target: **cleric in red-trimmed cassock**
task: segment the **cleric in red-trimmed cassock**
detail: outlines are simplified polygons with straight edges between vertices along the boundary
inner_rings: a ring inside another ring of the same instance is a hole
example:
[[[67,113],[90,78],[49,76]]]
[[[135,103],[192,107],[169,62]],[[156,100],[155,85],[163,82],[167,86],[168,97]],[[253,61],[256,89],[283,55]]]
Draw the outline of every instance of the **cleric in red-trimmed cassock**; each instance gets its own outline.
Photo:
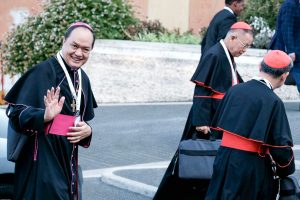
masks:
[[[292,66],[290,57],[285,53],[278,50],[274,50],[267,53],[261,63],[259,75],[248,82],[235,86],[228,90],[219,107],[216,113],[212,124],[213,128],[217,128],[223,132],[222,142],[214,163],[214,169],[212,178],[207,193],[206,200],[226,199],[229,200],[275,200],[278,192],[278,181],[275,176],[283,177],[291,174],[295,171],[294,156],[292,148],[293,142],[291,133],[283,102],[274,92],[273,90],[282,86]]]
[[[194,74],[191,80],[195,85],[193,104],[191,108],[181,140],[186,140],[191,138],[193,133],[197,130],[200,138],[208,138],[205,134],[208,130],[217,108],[221,100],[228,89],[234,85],[243,82],[236,68],[234,57],[238,57],[244,53],[248,47],[252,45],[253,37],[252,28],[244,22],[237,22],[231,26],[230,30],[225,38],[209,49],[206,52],[202,57]],[[189,199],[187,200],[200,199],[204,199],[209,182],[208,180],[200,180],[196,179],[188,180],[183,180],[178,177],[178,152],[177,150],[164,176],[154,197],[154,200],[176,199],[180,200]]]
[[[89,146],[92,135],[92,129],[86,122],[94,118],[94,111],[93,109],[97,107],[88,77],[81,67],[88,59],[94,44],[95,38],[93,30],[88,24],[81,22],[76,22],[69,27],[65,34],[63,42],[62,48],[56,55],[45,61],[38,64],[30,69],[19,79],[6,96],[5,99],[9,104],[8,111],[8,116],[13,125],[14,129],[18,130],[21,134],[28,135],[27,140],[22,149],[20,154],[15,162],[15,199],[42,200],[71,200],[79,198],[78,187],[78,145],[85,147]],[[64,126],[70,121],[71,125]]]

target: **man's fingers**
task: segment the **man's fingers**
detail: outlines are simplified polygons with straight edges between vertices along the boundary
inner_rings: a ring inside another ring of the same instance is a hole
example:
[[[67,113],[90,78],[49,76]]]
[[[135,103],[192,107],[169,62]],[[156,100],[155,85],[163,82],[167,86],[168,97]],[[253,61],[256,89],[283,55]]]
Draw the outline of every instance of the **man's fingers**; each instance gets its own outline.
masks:
[[[64,101],[65,101],[65,97],[63,97],[65,96],[61,97],[58,103],[59,107],[63,107]]]
[[[71,142],[69,143],[76,143],[80,141],[81,140],[81,136],[70,136],[69,132],[68,135],[69,137],[66,138]]]
[[[54,98],[54,94],[55,92],[53,86],[50,91],[50,100],[53,100]]]
[[[47,98],[48,97],[44,96],[44,102],[46,108],[48,105]]]
[[[48,99],[50,96],[50,90],[48,89],[47,92],[47,94],[46,95]]]
[[[196,127],[197,132],[198,131],[202,131],[202,128],[200,127]]]
[[[52,100],[52,95],[51,97],[52,93],[51,95],[51,90],[48,89],[47,92],[47,97],[46,95],[48,103],[50,103]]]
[[[70,130],[74,131],[72,132],[68,132],[67,135],[69,137],[78,137],[79,136],[79,132],[78,131],[74,132],[75,131],[70,128]],[[75,126],[74,128],[76,128]]]
[[[81,136],[75,136],[73,137],[67,137],[68,140],[72,141],[76,140],[80,140]]]
[[[202,126],[200,127],[196,127],[196,130],[204,133],[204,134],[208,134],[210,132],[210,128],[207,126]]]
[[[47,94],[48,95],[44,96],[44,100],[46,104],[47,102],[48,106],[51,102],[50,97],[50,92],[51,91],[47,90]]]
[[[79,142],[81,140],[74,140],[70,141],[70,143],[74,144]]]
[[[60,91],[60,87],[57,87],[55,91],[55,94],[54,95],[57,100],[59,97]]]

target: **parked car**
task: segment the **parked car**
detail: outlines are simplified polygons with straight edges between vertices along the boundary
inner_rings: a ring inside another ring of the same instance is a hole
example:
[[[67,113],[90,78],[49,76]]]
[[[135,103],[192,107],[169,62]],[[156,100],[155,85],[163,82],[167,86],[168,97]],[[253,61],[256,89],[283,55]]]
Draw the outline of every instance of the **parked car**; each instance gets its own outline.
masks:
[[[13,197],[14,183],[14,163],[7,160],[7,131],[8,119],[5,113],[5,109],[4,108],[0,108],[0,199],[12,199]]]

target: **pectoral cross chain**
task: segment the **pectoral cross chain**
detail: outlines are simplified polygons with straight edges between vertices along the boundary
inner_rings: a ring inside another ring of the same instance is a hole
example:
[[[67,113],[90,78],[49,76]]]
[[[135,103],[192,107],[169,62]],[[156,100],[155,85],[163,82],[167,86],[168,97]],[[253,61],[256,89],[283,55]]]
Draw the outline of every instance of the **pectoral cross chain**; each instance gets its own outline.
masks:
[[[71,105],[72,109],[72,113],[73,111],[75,114],[76,108],[76,103],[74,98]]]

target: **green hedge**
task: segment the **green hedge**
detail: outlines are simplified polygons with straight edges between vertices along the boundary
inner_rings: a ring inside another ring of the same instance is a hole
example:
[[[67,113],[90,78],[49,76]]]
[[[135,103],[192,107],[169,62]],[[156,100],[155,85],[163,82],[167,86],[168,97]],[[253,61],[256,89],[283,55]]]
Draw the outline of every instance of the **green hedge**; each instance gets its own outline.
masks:
[[[249,23],[254,29],[254,36],[253,47],[258,48],[264,48],[262,49],[268,48],[276,26],[276,20],[278,12],[280,8],[281,4],[284,0],[249,0],[248,2],[247,0],[247,5],[245,10],[240,17],[240,20],[243,20]]]
[[[75,21],[83,21],[92,25],[95,31],[97,39],[103,38],[112,39],[123,39],[127,37],[124,31],[128,26],[138,22],[133,16],[133,11],[131,6],[124,0],[50,0],[45,4],[43,6],[43,12],[36,16],[31,17],[23,24],[18,26],[10,32],[8,33],[0,51],[3,57],[4,67],[5,72],[13,75],[19,73],[24,73],[26,70],[39,62],[44,60],[56,53],[59,49],[61,45],[64,33],[69,25]]]
[[[264,20],[268,25],[270,29],[275,29],[276,22],[276,18],[281,4],[284,0],[248,0],[247,2],[245,11],[242,14],[240,18],[248,22],[251,22],[251,18],[256,17],[260,17],[264,19]]]
[[[138,24],[129,26],[126,31],[128,37],[132,40],[141,41],[154,42],[167,43],[188,44],[199,44],[201,39],[200,34],[196,35],[192,33],[192,30],[182,33],[181,34],[180,29],[175,29],[171,30],[171,31],[164,27],[163,26],[159,20],[155,20],[153,21],[150,20],[146,21],[142,21]]]

